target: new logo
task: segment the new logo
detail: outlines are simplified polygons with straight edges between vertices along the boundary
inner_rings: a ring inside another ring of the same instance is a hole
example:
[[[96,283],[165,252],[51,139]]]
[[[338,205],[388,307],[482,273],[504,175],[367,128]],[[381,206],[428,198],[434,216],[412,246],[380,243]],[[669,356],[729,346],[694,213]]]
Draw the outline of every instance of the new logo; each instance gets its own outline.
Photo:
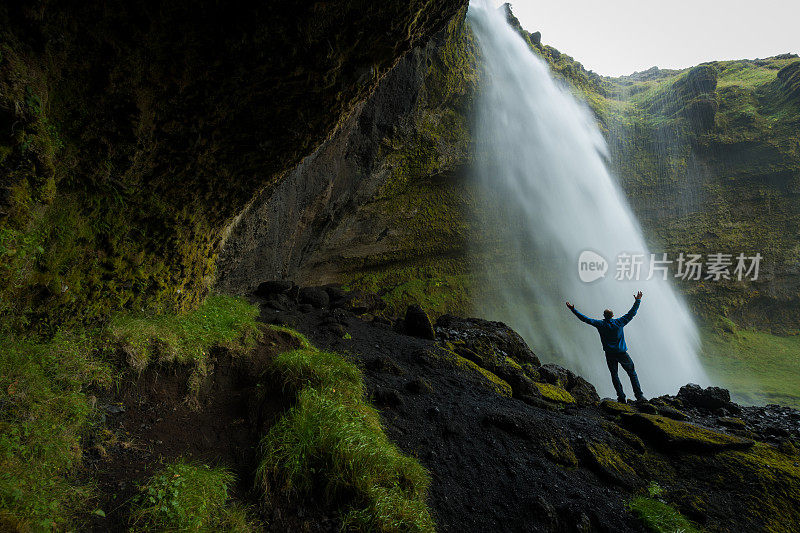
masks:
[[[608,269],[608,263],[604,257],[594,251],[588,250],[584,250],[580,255],[578,259],[578,273],[581,280],[586,283],[592,282],[604,277]]]

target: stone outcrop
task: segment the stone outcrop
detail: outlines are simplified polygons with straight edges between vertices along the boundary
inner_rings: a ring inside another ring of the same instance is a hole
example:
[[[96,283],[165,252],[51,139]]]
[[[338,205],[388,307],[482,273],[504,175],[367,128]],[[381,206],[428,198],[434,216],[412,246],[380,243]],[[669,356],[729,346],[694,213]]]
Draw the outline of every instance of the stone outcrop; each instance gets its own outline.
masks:
[[[323,142],[353,109],[363,104],[387,72],[406,53],[445,27],[466,0],[390,2],[310,2],[241,4],[179,1],[163,6],[132,6],[124,2],[52,2],[44,9],[22,3],[0,7],[0,172],[5,177],[0,197],[0,219],[6,244],[19,253],[2,258],[0,312],[12,328],[29,324],[48,331],[65,322],[100,316],[120,307],[190,308],[203,299],[215,277],[217,255],[230,223],[260,190],[278,185],[286,173]]]

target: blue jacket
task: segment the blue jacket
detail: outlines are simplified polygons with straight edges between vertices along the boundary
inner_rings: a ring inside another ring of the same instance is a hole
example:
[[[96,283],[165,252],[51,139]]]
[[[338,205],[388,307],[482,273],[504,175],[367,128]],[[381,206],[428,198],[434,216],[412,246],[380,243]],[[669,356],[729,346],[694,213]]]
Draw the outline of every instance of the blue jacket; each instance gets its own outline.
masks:
[[[640,304],[640,300],[636,299],[631,309],[623,316],[617,319],[612,318],[600,320],[588,318],[573,308],[572,311],[580,320],[597,328],[599,333],[604,351],[608,353],[623,353],[627,351],[627,347],[624,338],[623,328],[636,314]]]

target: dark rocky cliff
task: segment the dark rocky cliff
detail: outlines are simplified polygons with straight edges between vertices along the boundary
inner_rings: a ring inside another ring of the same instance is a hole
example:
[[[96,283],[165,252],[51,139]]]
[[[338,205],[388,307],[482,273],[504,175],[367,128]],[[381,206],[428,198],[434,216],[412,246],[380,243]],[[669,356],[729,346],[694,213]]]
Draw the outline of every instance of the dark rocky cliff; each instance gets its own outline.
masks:
[[[452,274],[464,274],[465,241],[468,233],[467,209],[471,193],[463,171],[470,157],[470,108],[479,75],[475,46],[464,19],[465,9],[451,23],[424,46],[414,49],[382,80],[374,95],[356,110],[325,143],[274,187],[264,190],[235,223],[221,255],[219,286],[226,291],[247,292],[266,279],[294,278],[309,283],[348,282],[367,290],[401,286],[430,301],[440,293],[445,303],[438,311],[468,304],[463,280],[453,280],[445,287],[419,281],[427,279],[439,281]]]
[[[117,308],[191,308],[204,298],[215,275],[215,260],[225,227],[259,190],[273,183],[324,140],[343,116],[362,102],[403,53],[441,29],[465,1],[299,2],[283,5],[273,3],[159,2],[10,3],[0,7],[0,171],[3,177],[0,205],[2,236],[0,243],[0,313],[7,328],[49,332],[62,323],[98,318]]]

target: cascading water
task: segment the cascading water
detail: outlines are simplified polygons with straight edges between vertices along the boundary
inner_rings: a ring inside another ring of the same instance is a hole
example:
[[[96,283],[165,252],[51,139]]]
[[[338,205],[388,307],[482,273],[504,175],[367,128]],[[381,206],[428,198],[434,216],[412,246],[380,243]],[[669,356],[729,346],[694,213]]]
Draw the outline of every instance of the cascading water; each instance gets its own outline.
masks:
[[[481,314],[507,323],[520,332],[542,359],[558,362],[589,378],[604,395],[613,393],[596,329],[579,322],[563,305],[567,299],[588,316],[601,318],[603,309],[611,308],[618,317],[629,310],[637,289],[645,293],[639,314],[624,331],[646,395],[673,393],[686,382],[706,383],[706,377],[697,357],[698,335],[691,316],[659,269],[648,281],[650,254],[636,219],[606,166],[607,148],[590,111],[552,78],[547,66],[509,25],[503,11],[484,2],[472,1],[468,17],[480,48],[486,74],[476,107],[474,172],[479,184],[478,222],[488,236],[478,254],[492,298],[485,298]],[[588,249],[606,259],[608,270],[599,280],[584,283],[579,276],[579,255]],[[638,282],[629,268],[624,271],[624,280],[616,280],[619,254],[644,255]],[[620,368],[623,385],[631,395],[630,384]]]

